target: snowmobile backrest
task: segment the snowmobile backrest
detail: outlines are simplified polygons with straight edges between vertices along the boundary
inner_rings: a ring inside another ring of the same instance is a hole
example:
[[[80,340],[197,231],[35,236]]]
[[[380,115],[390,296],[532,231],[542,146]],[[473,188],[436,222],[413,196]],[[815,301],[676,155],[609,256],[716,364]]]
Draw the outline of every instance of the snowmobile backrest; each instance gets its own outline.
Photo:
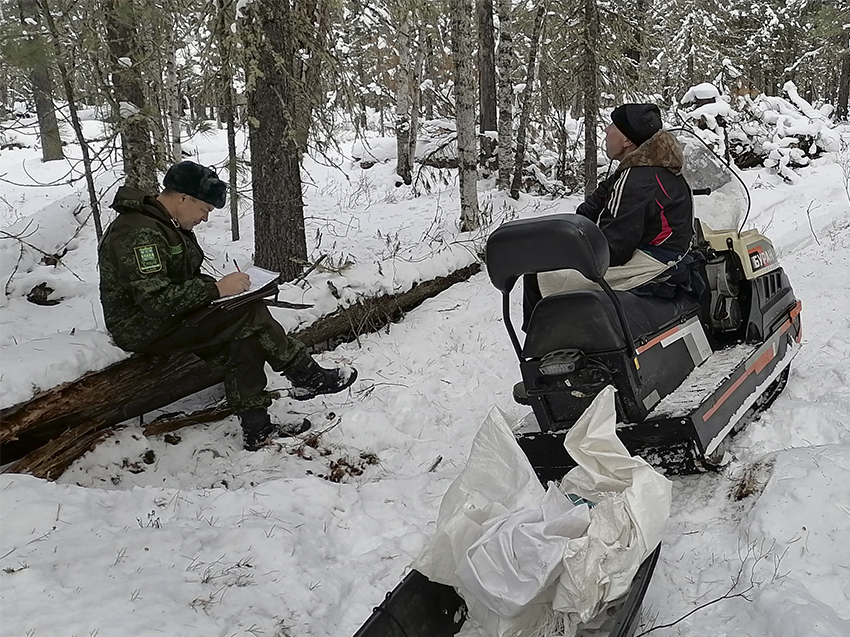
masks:
[[[599,228],[589,219],[580,215],[564,213],[507,222],[492,232],[486,244],[486,261],[488,273],[493,285],[503,293],[509,292],[521,275],[564,269],[575,269],[591,281],[599,281],[607,271],[609,263],[609,253],[607,241]]]

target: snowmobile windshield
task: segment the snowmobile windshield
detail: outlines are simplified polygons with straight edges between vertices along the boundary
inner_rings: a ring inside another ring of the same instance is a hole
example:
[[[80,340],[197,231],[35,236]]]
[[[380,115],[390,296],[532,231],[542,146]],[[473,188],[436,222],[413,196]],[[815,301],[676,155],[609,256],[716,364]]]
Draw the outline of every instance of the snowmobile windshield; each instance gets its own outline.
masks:
[[[749,196],[744,186],[726,163],[712,151],[692,132],[682,129],[671,130],[682,146],[684,153],[683,175],[693,191],[710,191],[709,195],[695,195],[694,200],[694,209],[695,217],[716,231],[727,230],[738,230],[744,221],[749,207]]]

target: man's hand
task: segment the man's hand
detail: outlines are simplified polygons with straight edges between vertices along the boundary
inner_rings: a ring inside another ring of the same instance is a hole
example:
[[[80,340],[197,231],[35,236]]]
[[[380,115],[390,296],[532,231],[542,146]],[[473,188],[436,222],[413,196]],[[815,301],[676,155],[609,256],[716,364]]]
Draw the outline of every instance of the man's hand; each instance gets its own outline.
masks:
[[[239,272],[235,272],[225,276],[215,283],[221,297],[229,296],[243,292],[250,288],[250,277],[245,273]]]

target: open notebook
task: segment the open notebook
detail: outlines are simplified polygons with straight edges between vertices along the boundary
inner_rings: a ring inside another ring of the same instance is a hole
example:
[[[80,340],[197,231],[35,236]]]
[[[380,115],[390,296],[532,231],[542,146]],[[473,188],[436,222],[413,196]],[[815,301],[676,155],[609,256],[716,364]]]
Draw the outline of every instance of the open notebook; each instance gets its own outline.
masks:
[[[247,290],[241,293],[227,296],[212,301],[212,305],[229,302],[235,299],[252,294],[268,286],[279,278],[280,273],[270,271],[256,266],[252,266],[243,271],[250,276],[251,287]]]

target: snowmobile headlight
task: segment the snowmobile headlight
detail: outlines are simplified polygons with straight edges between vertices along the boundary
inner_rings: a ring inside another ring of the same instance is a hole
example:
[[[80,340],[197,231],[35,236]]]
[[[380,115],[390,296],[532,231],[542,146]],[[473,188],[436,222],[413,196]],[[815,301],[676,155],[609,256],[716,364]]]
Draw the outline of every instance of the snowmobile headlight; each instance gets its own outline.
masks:
[[[539,368],[540,373],[547,376],[557,376],[571,374],[583,366],[583,354],[579,350],[573,349],[565,349],[563,350],[556,350],[545,355],[541,360]]]

